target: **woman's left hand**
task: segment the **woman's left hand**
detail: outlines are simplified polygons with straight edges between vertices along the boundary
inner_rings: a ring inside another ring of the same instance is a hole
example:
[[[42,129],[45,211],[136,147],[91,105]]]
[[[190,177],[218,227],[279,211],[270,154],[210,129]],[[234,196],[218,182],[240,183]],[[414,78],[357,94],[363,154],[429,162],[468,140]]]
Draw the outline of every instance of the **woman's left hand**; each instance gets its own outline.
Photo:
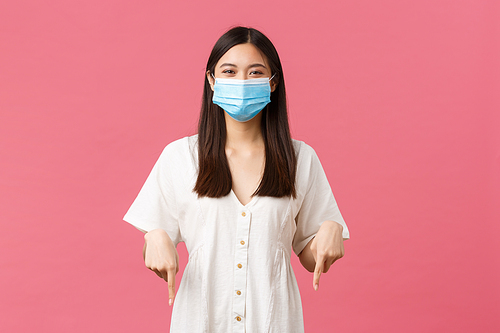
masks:
[[[316,291],[319,285],[319,281],[321,273],[326,273],[334,262],[344,256],[343,235],[342,237],[343,226],[336,222],[332,221],[324,221],[321,226],[316,235],[312,240],[310,248],[316,263],[314,271],[313,283],[313,287]]]

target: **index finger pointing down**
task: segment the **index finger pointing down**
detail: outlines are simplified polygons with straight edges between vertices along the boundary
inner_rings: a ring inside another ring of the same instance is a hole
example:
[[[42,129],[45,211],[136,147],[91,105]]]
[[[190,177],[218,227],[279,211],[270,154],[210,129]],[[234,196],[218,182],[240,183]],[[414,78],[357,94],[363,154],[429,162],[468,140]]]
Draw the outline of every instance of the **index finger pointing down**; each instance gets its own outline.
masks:
[[[169,299],[169,305],[172,305],[173,301],[175,297],[175,271],[173,270],[168,270],[167,275],[168,273],[168,281]]]
[[[323,263],[318,260],[315,267],[313,279],[313,287],[316,291],[317,290],[319,286],[319,282],[320,276],[322,272]]]

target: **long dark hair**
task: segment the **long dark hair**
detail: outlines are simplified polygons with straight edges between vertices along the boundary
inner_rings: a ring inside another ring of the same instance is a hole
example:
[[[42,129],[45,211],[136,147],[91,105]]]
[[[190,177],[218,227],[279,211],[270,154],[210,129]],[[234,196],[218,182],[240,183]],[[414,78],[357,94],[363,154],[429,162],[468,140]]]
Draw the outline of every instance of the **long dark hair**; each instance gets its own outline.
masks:
[[[297,161],[290,134],[287,111],[285,86],[281,63],[277,51],[269,39],[256,29],[243,27],[234,27],[221,36],[214,46],[207,62],[206,70],[214,74],[215,67],[220,58],[232,47],[239,44],[250,43],[256,47],[267,57],[272,73],[277,75],[272,79],[278,82],[276,89],[271,95],[271,101],[262,111],[262,118],[261,127],[265,145],[265,166],[262,180],[253,195],[277,197],[296,196],[295,180]],[[225,151],[226,135],[226,126],[223,109],[212,102],[213,92],[206,77],[198,129],[198,176],[194,190],[198,195],[217,198],[228,195],[232,187],[232,180],[229,166]]]

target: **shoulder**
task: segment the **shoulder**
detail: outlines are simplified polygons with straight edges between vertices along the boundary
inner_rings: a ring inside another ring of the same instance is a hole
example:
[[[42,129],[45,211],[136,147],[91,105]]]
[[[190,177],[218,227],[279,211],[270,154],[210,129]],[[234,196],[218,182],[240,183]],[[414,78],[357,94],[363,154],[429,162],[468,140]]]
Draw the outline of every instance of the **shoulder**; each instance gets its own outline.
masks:
[[[313,159],[317,159],[317,155],[314,149],[309,145],[303,141],[292,139],[292,141],[297,159],[297,163],[300,164],[305,162],[309,162]]]
[[[162,155],[178,155],[189,154],[190,150],[197,144],[197,134],[192,136],[188,136],[178,139],[167,144],[163,150]]]
[[[191,137],[187,136],[182,138],[181,138],[171,142],[165,146],[164,150],[162,151],[169,153],[179,152],[183,152],[188,146],[189,141]]]
[[[318,175],[324,172],[320,161],[317,155],[315,150],[309,145],[303,141],[293,140],[293,142],[297,158],[297,167],[296,180],[299,191],[306,189],[312,184]]]
[[[161,154],[159,159],[162,161],[168,160],[169,164],[177,162],[181,163],[185,163],[187,160],[191,159],[192,155],[196,150],[197,140],[197,134],[192,136],[187,136],[173,141],[166,145]]]

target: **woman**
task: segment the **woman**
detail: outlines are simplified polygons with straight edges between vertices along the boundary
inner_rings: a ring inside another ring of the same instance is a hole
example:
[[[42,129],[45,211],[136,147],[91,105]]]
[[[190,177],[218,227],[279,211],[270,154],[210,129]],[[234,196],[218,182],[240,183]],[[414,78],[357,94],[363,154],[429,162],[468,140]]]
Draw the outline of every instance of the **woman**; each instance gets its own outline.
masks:
[[[172,313],[171,332],[300,332],[304,330],[300,294],[290,262],[291,248],[298,255],[303,266],[314,274],[313,287],[317,290],[321,272],[327,272],[332,263],[344,255],[343,240],[349,238],[348,230],[338,208],[322,167],[313,149],[305,143],[291,139],[287,116],[284,78],[278,54],[269,39],[254,28],[236,27],[225,33],[216,43],[208,60],[198,134],[175,141],[167,145],[124,219],[145,233],[144,257],[146,266],[168,282],[170,305],[175,296],[175,275],[179,269],[176,245],[183,240],[189,253],[189,260],[184,272]]]

